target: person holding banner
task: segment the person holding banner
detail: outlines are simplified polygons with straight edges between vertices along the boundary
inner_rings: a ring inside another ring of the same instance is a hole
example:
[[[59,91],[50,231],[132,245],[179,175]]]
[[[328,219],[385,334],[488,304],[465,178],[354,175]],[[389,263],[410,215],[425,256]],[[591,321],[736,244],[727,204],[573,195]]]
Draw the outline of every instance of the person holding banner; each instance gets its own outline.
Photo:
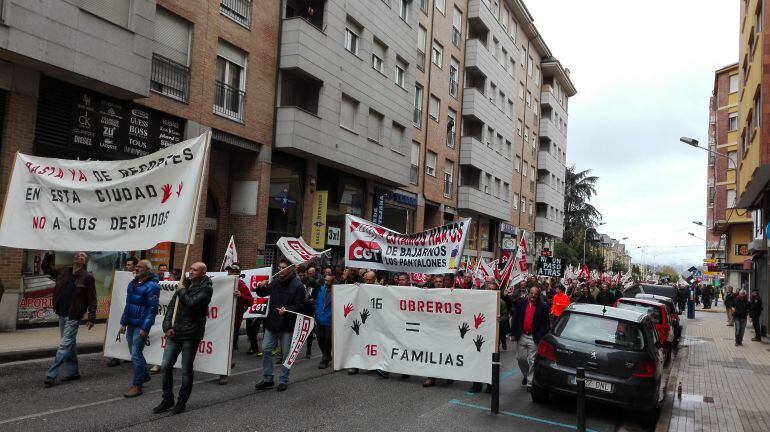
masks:
[[[152,272],[152,263],[148,260],[141,260],[135,267],[135,277],[127,286],[126,301],[120,322],[121,324],[120,333],[125,335],[128,343],[133,365],[133,383],[123,397],[132,398],[141,395],[143,383],[151,380],[143,353],[144,346],[151,328],[155,322],[159,302],[160,288],[157,275]]]
[[[332,307],[332,294],[334,282],[334,278],[330,275],[325,277],[323,285],[319,288],[315,298],[315,316],[316,324],[315,329],[317,336],[319,346],[322,352],[322,358],[318,366],[319,369],[326,369],[331,361],[332,337],[331,319]]]
[[[194,376],[193,365],[200,342],[204,336],[209,304],[213,294],[213,285],[211,280],[206,274],[207,268],[204,262],[196,262],[189,267],[189,278],[185,279],[183,283],[178,285],[177,289],[170,301],[164,317],[162,328],[165,334],[165,348],[161,367],[163,372],[163,398],[160,404],[153,409],[153,413],[157,414],[162,413],[173,407],[172,414],[182,414],[185,410],[187,401],[191,395]],[[176,405],[174,404],[173,381],[173,368],[180,354],[182,355],[182,381]]]
[[[263,343],[263,381],[254,386],[258,390],[265,390],[274,387],[274,370],[272,352],[275,346],[279,344],[283,355],[288,355],[290,352],[296,317],[295,313],[287,313],[287,311],[302,313],[305,302],[305,288],[293,270],[288,260],[282,258],[279,262],[278,267],[279,271],[276,277],[272,278],[268,284],[266,280],[259,283],[256,291],[259,296],[271,296],[271,304],[264,325],[265,329]],[[282,365],[277,390],[282,392],[288,388],[289,375],[290,369]]]
[[[126,259],[124,266],[124,271],[135,273],[135,268],[139,261],[135,256],[131,256]],[[107,367],[113,367],[117,366],[121,364],[121,360],[116,358],[111,358],[106,364]],[[129,342],[129,353],[130,351],[130,340]]]
[[[56,281],[52,297],[52,305],[59,318],[59,326],[61,339],[53,362],[48,371],[43,385],[47,388],[53,386],[62,366],[67,369],[68,375],[60,380],[63,382],[80,379],[78,366],[76,338],[80,322],[84,314],[88,313],[87,329],[92,330],[95,321],[97,301],[94,277],[85,269],[88,258],[87,252],[76,252],[73,257],[73,266],[56,269],[52,266],[56,255],[52,253],[46,254],[41,266],[44,271]]]

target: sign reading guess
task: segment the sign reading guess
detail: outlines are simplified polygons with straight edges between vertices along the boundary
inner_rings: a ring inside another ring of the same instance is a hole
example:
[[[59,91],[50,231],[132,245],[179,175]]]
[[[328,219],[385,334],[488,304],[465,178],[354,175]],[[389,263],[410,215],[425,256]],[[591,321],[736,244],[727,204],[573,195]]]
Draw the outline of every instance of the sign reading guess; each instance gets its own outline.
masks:
[[[499,291],[474,290],[426,289],[411,287],[390,286],[385,289],[378,285],[361,284],[357,285],[335,285],[333,300],[334,370],[348,368],[379,369],[391,372],[476,382],[491,383],[492,369],[491,357],[497,346],[497,317],[499,302]]]
[[[561,258],[557,258],[550,256],[539,256],[537,268],[538,266],[537,274],[542,276],[555,277],[564,277],[565,268]]]
[[[200,343],[194,365],[194,370],[213,374],[228,375],[230,368],[230,358],[233,330],[235,300],[233,296],[236,280],[234,276],[208,274],[213,283],[213,295],[209,307],[204,338]],[[134,277],[131,272],[115,272],[112,294],[110,313],[108,317],[104,350],[104,357],[132,360],[124,334],[119,334],[121,317],[126,301],[126,291],[128,284]],[[166,341],[162,328],[163,318],[179,282],[161,282],[158,314],[149,334],[149,343],[143,352],[148,364],[161,364]],[[174,367],[181,368],[181,355]]]
[[[461,259],[471,219],[466,219],[419,233],[403,235],[363,219],[350,215],[346,215],[345,258],[345,266],[398,272],[435,274],[446,273],[456,273]]]
[[[200,185],[199,181],[209,145],[206,134],[146,156],[124,161],[83,161],[48,158],[17,154],[15,160],[0,230],[0,245],[19,248],[70,251],[137,250],[150,249],[160,242],[192,243],[191,233],[195,233]]]

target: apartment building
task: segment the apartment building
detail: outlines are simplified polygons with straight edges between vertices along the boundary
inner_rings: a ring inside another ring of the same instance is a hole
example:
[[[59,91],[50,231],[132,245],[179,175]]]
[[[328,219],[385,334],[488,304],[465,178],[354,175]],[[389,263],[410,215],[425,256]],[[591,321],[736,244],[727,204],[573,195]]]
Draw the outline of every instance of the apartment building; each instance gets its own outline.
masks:
[[[268,1],[255,11],[250,0],[189,1],[175,0],[53,0],[45,2],[7,0],[2,3],[0,34],[0,101],[3,126],[0,145],[1,191],[6,190],[15,151],[47,157],[113,160],[135,158],[211,130],[212,147],[197,232],[191,256],[214,265],[221,260],[229,237],[234,234],[243,261],[254,263],[258,258],[259,245],[265,243],[268,191],[269,168],[275,94],[276,46],[279,7]],[[3,298],[2,315],[23,323],[41,322],[54,317],[50,307],[15,309],[35,287],[45,288],[46,281],[40,277],[39,261],[46,251],[0,248],[0,278],[8,290]],[[88,268],[96,275],[100,317],[109,308],[109,286],[112,273],[131,254],[174,267],[182,266],[184,246],[165,243],[146,251],[93,252]],[[56,253],[56,264],[68,264],[71,252]]]
[[[744,262],[750,258],[748,246],[751,240],[752,221],[750,212],[736,208],[737,187],[737,158],[739,127],[739,96],[740,84],[739,67],[737,63],[721,68],[715,72],[714,86],[710,102],[709,131],[709,152],[707,169],[708,183],[708,193],[706,221],[707,230],[706,245],[706,257],[713,265],[710,272],[715,276],[723,275],[724,283],[736,286],[748,286],[750,275],[750,265],[744,270]]]

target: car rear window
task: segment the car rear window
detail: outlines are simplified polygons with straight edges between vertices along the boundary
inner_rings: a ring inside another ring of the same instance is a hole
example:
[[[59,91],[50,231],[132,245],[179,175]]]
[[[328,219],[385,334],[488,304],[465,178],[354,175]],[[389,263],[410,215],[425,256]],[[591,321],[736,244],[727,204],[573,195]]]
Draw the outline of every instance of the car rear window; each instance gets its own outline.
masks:
[[[661,324],[662,320],[659,308],[657,306],[641,305],[642,304],[625,303],[621,301],[617,305],[618,308],[636,311],[649,315],[655,324]]]
[[[555,336],[575,341],[598,345],[610,346],[629,351],[643,351],[645,347],[643,332],[639,325],[629,322],[607,317],[588,315],[577,313],[567,313],[558,322],[553,331]]]

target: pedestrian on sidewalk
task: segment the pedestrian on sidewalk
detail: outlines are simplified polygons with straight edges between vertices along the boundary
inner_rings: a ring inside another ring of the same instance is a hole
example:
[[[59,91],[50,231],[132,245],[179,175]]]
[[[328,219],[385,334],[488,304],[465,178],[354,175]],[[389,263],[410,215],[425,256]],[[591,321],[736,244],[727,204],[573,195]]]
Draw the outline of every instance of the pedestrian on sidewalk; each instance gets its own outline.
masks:
[[[241,267],[239,263],[235,262],[227,266],[225,269],[229,275],[237,277],[237,286],[233,293],[236,300],[236,305],[235,309],[233,343],[232,347],[233,351],[238,350],[238,341],[240,334],[240,330],[243,320],[243,316],[245,312],[252,303],[253,298],[249,290],[241,276]],[[229,375],[220,375],[218,381],[218,385],[224,385],[228,383],[229,379]],[[232,363],[231,368],[235,366],[235,363]]]
[[[750,301],[750,315],[753,328],[755,332],[755,336],[751,341],[761,341],[761,330],[760,317],[763,310],[762,300],[757,289],[756,289],[751,292]]]
[[[734,324],[733,309],[735,297],[732,286],[728,285],[726,289],[727,290],[723,302],[726,309],[727,321],[727,326],[733,326]]]
[[[123,397],[132,398],[141,395],[143,383],[150,380],[146,361],[143,355],[143,350],[151,329],[154,324],[158,309],[160,288],[157,275],[152,272],[152,263],[148,260],[140,260],[136,266],[135,277],[128,285],[126,293],[126,303],[120,320],[121,325],[120,332],[126,336],[133,365],[133,382]]]
[[[322,358],[318,366],[319,369],[326,369],[333,358],[331,353],[332,343],[332,324],[331,320],[333,287],[334,283],[334,278],[330,275],[325,277],[324,284],[318,288],[314,297],[314,308],[316,323],[315,328],[319,347],[322,353]],[[368,273],[374,274],[374,272],[368,272],[363,279],[372,279],[367,277]]]
[[[211,279],[206,275],[207,269],[206,264],[202,262],[194,262],[189,269],[189,278],[179,285],[171,299],[165,314],[162,327],[165,334],[165,348],[162,361],[163,383],[162,387],[163,391],[161,403],[153,409],[153,413],[158,414],[164,412],[173,407],[172,414],[183,414],[192,391],[194,375],[193,366],[200,342],[204,335],[209,306],[213,293],[213,285]],[[173,368],[180,354],[182,358],[182,380],[176,404],[174,404],[173,381]],[[175,319],[174,312],[178,308]]]
[[[124,264],[124,271],[130,272],[136,274],[136,266],[139,262],[138,258],[134,256],[129,256],[126,260]],[[121,360],[116,358],[110,358],[105,365],[108,367],[115,367],[121,365]],[[130,340],[129,343],[129,353],[130,351]]]
[[[284,356],[289,356],[296,316],[293,312],[301,313],[305,303],[305,288],[290,266],[289,261],[283,258],[278,263],[278,275],[269,282],[263,280],[257,288],[258,295],[263,296],[271,295],[269,311],[264,323],[265,329],[263,343],[263,381],[255,386],[257,390],[265,390],[274,387],[274,370],[272,352],[275,347],[279,345]],[[288,387],[290,369],[282,365],[277,391],[285,391]]]
[[[514,312],[512,334],[514,339],[517,343],[517,361],[523,376],[522,385],[527,386],[527,392],[531,391],[532,381],[534,372],[533,367],[539,341],[549,332],[549,306],[542,301],[539,287],[533,285],[528,292],[527,301],[520,301],[517,305]]]
[[[69,381],[79,379],[80,375],[78,365],[76,339],[81,320],[84,314],[88,313],[87,324],[88,331],[93,328],[96,316],[96,307],[97,303],[94,277],[86,269],[88,255],[84,252],[75,252],[72,266],[57,269],[52,266],[56,256],[52,253],[47,253],[42,263],[42,270],[56,280],[52,297],[52,305],[59,318],[60,342],[53,363],[47,372],[43,385],[47,388],[53,386],[59,374],[59,370],[63,365],[67,374],[61,381]]]
[[[741,289],[733,302],[733,313],[735,329],[735,346],[742,346],[742,341],[746,327],[747,319],[750,309],[750,304],[744,289]]]

